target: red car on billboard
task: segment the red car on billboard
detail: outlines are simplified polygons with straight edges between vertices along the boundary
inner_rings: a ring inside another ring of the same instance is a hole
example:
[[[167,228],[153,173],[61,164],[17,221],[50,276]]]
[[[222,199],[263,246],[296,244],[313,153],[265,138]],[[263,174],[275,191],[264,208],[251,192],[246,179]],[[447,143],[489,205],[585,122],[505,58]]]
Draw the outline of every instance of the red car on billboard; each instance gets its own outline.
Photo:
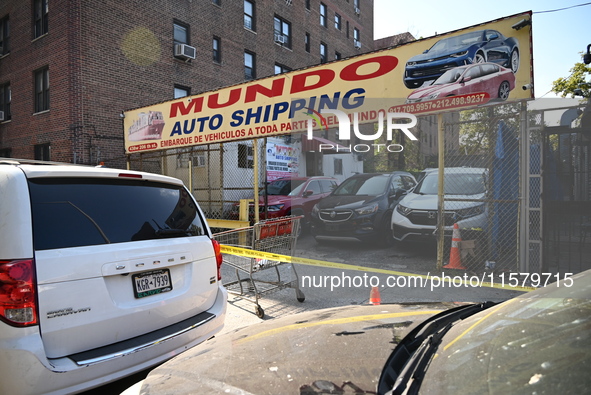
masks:
[[[492,100],[497,99],[503,101],[507,99],[510,93],[515,87],[515,77],[513,72],[509,69],[496,64],[487,62],[457,67],[447,71],[436,80],[431,85],[414,90],[408,97],[406,103],[412,103],[431,100],[445,97],[483,92],[488,93]]]

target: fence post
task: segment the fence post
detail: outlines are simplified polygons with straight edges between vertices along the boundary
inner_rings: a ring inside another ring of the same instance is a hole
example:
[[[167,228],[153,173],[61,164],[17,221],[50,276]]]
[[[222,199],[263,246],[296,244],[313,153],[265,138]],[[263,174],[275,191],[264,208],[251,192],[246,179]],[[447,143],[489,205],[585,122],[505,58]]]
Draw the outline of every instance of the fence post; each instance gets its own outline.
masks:
[[[437,270],[442,270],[443,266],[444,246],[444,228],[445,224],[444,201],[444,169],[445,165],[444,156],[445,149],[444,140],[443,115],[444,114],[440,113],[437,115],[438,141],[438,202],[437,225]]]

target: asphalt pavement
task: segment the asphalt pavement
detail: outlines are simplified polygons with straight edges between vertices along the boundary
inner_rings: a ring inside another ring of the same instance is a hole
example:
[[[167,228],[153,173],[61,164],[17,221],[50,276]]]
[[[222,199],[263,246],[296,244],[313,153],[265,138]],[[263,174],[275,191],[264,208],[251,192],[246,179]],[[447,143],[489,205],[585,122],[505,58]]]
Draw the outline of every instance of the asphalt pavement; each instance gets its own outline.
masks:
[[[450,278],[466,276],[461,282],[445,281],[427,281],[426,276],[442,275],[436,271],[436,251],[434,246],[397,244],[386,248],[379,248],[374,245],[348,241],[318,243],[307,233],[297,239],[295,256],[311,260],[315,264],[299,264],[283,263],[276,267],[280,275],[279,282],[288,284],[295,279],[306,299],[301,303],[294,288],[279,288],[260,296],[258,303],[265,313],[262,319],[255,314],[256,303],[246,295],[229,295],[227,312],[224,329],[218,336],[231,333],[243,328],[255,331],[272,320],[327,308],[369,305],[371,292],[374,284],[379,292],[378,300],[382,305],[397,304],[423,304],[437,302],[451,303],[464,302],[502,301],[524,293],[519,291],[482,286],[469,281],[473,276],[462,271],[447,270],[444,274]],[[107,393],[117,394],[146,377],[148,370],[131,377],[86,393],[84,395],[95,395]],[[254,273],[255,280],[278,281],[277,272],[273,268]],[[236,280],[235,268],[223,264],[222,273],[224,283]]]

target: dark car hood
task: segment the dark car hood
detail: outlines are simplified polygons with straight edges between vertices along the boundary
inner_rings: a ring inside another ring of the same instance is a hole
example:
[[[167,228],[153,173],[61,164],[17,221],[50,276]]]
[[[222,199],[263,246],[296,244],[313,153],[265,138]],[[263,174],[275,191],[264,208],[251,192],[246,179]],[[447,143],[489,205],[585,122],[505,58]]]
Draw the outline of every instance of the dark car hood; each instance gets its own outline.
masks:
[[[353,195],[331,195],[321,200],[318,204],[318,209],[354,209],[362,207],[375,201],[378,201],[382,196],[373,196],[363,195],[359,196]]]
[[[314,392],[317,387],[344,386],[351,393],[352,385],[343,385],[347,382],[365,391],[375,391],[383,365],[399,340],[414,326],[436,313],[453,306],[449,304],[425,304],[361,306],[349,306],[312,311],[270,320],[218,336],[214,339],[193,348],[153,370],[144,381],[140,391],[142,395],[155,394],[273,394],[322,393]]]
[[[449,56],[456,53],[466,51],[470,49],[472,45],[464,45],[462,46],[458,46],[445,50],[428,51],[428,52],[416,55],[410,58],[407,62],[418,62],[436,58]]]

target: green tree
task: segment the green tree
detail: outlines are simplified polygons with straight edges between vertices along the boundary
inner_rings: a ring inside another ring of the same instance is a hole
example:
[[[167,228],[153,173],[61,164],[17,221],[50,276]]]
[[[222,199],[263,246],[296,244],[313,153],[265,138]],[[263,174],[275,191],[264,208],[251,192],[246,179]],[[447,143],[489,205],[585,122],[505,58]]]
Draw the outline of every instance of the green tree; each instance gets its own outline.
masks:
[[[568,94],[572,97],[578,96],[582,96],[586,98],[590,97],[591,93],[591,85],[589,82],[591,75],[591,65],[586,65],[582,63],[576,63],[570,71],[571,72],[570,76],[563,78],[564,77],[559,78],[552,83],[552,91],[557,94],[567,98]],[[575,93],[578,89],[579,91]]]

